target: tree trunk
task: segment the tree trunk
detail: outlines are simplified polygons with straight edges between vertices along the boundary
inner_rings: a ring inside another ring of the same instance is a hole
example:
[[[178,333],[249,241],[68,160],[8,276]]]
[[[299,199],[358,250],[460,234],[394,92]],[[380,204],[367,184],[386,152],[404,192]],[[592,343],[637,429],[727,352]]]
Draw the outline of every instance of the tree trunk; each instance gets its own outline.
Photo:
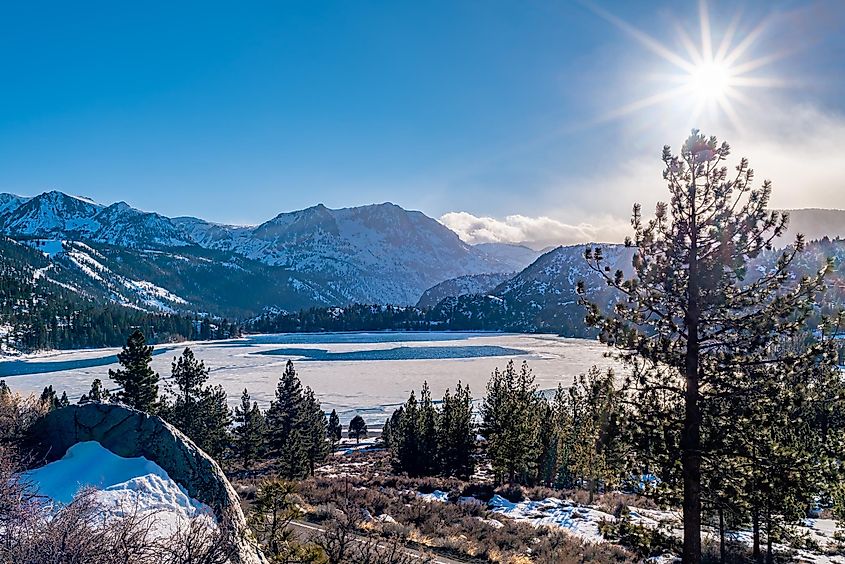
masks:
[[[726,561],[725,529],[724,514],[724,510],[720,507],[718,511],[719,518],[720,552],[720,563],[724,564]]]
[[[683,512],[684,538],[682,560],[685,564],[699,563],[701,559],[701,464],[700,439],[701,415],[699,401],[699,374],[698,309],[697,298],[697,283],[692,280],[696,275],[691,263],[690,274],[690,290],[691,296],[688,315],[688,337],[686,357],[686,368],[685,415],[681,438],[683,486]]]
[[[699,277],[697,239],[698,233],[695,182],[694,176],[691,193],[689,270],[687,309],[685,323],[687,330],[687,342],[685,360],[685,413],[681,438],[681,455],[683,482],[683,513],[684,535],[682,558],[683,564],[698,564],[701,560],[701,439],[700,435],[701,419],[699,400],[699,357],[700,353],[699,332],[700,310],[699,297]]]
[[[771,509],[767,510],[766,533],[767,538],[766,539],[767,549],[766,560],[767,564],[773,564],[772,537]]]
[[[762,557],[760,549],[760,529],[759,510],[755,507],[752,511],[753,542],[752,552],[752,556],[755,562],[762,562]]]

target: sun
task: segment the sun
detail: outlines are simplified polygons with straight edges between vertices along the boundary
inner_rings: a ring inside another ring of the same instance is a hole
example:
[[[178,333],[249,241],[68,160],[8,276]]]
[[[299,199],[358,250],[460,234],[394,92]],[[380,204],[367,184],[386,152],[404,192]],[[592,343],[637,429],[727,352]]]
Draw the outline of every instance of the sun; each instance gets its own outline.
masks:
[[[713,102],[724,98],[728,93],[731,82],[732,69],[728,66],[722,63],[711,61],[696,65],[688,75],[688,82],[689,90],[703,102]]]
[[[699,41],[694,41],[681,25],[676,26],[681,49],[670,49],[656,39],[609,12],[588,1],[584,0],[588,8],[634,39],[641,45],[675,68],[674,74],[657,74],[660,87],[655,94],[626,104],[604,116],[603,120],[613,119],[660,104],[673,103],[676,108],[689,108],[688,117],[695,124],[705,111],[723,114],[737,128],[739,121],[736,106],[754,104],[754,97],[749,95],[749,89],[787,86],[787,83],[777,78],[760,76],[756,74],[763,68],[786,55],[787,51],[750,57],[753,46],[766,30],[770,21],[763,20],[741,38],[737,38],[737,28],[741,18],[737,14],[729,24],[719,27],[721,37],[718,45],[714,42],[706,0],[699,0]]]

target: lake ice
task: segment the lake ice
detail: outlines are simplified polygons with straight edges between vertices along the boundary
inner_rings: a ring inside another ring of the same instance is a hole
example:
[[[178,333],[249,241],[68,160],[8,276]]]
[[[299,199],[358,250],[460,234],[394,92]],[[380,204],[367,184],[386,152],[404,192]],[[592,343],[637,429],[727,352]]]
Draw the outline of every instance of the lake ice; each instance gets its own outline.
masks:
[[[503,368],[511,358],[518,364],[527,360],[541,389],[555,389],[560,382],[567,388],[575,375],[585,372],[591,365],[608,366],[614,362],[604,356],[608,349],[596,341],[563,338],[552,335],[483,333],[419,332],[357,332],[351,333],[254,335],[237,340],[187,343],[210,370],[210,383],[223,385],[233,406],[239,402],[242,389],[248,388],[253,399],[266,408],[273,396],[276,384],[288,358],[293,360],[303,385],[313,387],[326,411],[336,409],[344,422],[359,412],[370,424],[379,425],[400,404],[406,400],[411,390],[419,390],[424,380],[429,382],[434,399],[439,399],[447,387],[452,388],[458,380],[469,384],[475,397],[480,398],[491,373],[496,367]],[[92,380],[99,377],[109,388],[108,369],[117,367],[115,356],[120,349],[58,351],[0,362],[0,375],[12,389],[24,393],[39,392],[49,384],[60,394],[65,390],[73,402],[90,388]],[[152,366],[164,379],[170,375],[170,364],[187,344],[156,345]]]

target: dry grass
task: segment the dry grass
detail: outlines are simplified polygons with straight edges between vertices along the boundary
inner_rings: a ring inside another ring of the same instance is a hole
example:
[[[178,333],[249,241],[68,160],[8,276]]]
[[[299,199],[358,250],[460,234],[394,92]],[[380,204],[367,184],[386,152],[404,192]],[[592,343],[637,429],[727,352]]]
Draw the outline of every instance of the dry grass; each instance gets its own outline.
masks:
[[[457,503],[459,497],[477,493],[492,497],[493,488],[473,486],[459,480],[434,478],[414,479],[403,476],[376,474],[340,477],[318,477],[301,482],[299,492],[310,520],[330,525],[351,506],[368,517],[358,527],[368,535],[400,536],[416,546],[425,547],[445,556],[501,563],[546,562],[632,562],[632,555],[624,549],[606,543],[596,544],[586,543],[564,531],[550,528],[539,528],[490,515],[483,502]],[[450,503],[426,502],[417,494],[439,490],[449,492]],[[528,491],[534,495],[547,493],[537,489]]]

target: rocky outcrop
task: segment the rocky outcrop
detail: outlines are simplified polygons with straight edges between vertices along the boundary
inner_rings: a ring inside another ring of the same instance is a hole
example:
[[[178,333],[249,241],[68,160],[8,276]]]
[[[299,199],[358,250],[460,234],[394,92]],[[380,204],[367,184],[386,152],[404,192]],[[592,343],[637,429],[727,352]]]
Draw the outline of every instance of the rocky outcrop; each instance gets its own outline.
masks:
[[[35,455],[43,458],[48,462],[61,458],[70,446],[83,441],[96,441],[112,452],[123,457],[144,457],[160,465],[173,480],[185,488],[190,496],[212,508],[222,530],[227,531],[237,549],[237,554],[233,560],[234,564],[263,564],[267,562],[250,533],[237,495],[219,465],[181,432],[160,418],[118,404],[88,403],[81,405],[73,405],[50,412],[34,424],[30,432],[30,447]]]

